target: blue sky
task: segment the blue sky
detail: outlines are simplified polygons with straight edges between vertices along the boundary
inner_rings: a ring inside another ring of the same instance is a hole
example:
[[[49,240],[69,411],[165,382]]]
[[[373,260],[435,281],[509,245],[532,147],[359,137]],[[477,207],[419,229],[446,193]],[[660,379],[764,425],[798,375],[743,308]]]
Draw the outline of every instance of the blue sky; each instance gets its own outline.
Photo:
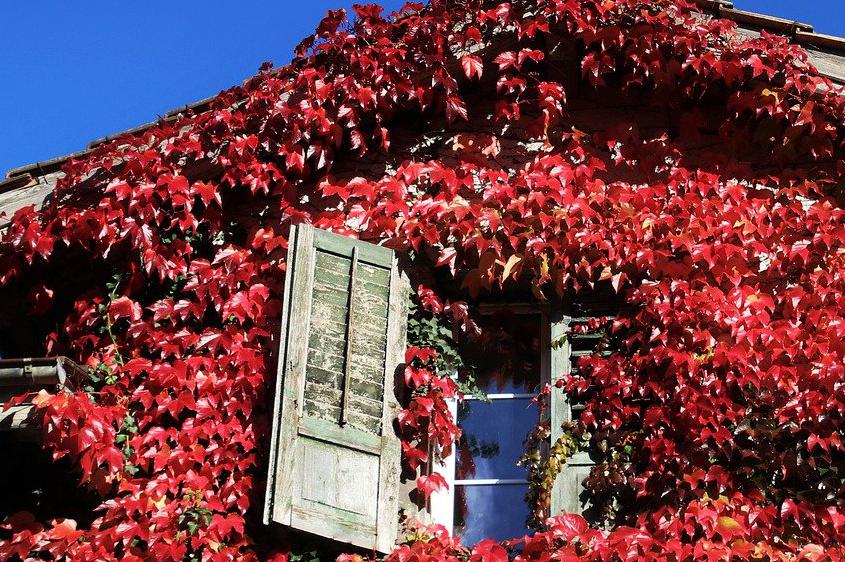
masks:
[[[269,60],[279,65],[289,62],[295,44],[312,32],[326,10],[352,4],[346,0],[242,0],[235,2],[220,0],[151,0],[137,2],[42,0],[10,1],[0,2],[0,21],[5,22],[0,37],[0,178],[11,168],[80,150],[92,140],[145,123],[172,109],[209,96],[252,75],[263,61]],[[845,36],[845,16],[838,0],[734,0],[736,7],[814,24],[819,32]],[[385,0],[380,3],[390,10],[399,8],[403,0]]]

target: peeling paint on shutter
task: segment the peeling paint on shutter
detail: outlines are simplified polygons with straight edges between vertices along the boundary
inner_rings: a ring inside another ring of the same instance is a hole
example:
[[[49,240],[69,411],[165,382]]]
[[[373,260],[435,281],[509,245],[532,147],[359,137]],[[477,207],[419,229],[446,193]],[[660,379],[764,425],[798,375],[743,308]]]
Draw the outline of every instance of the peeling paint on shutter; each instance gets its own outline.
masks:
[[[393,381],[404,357],[407,310],[407,286],[397,269],[392,250],[302,225],[293,229],[290,239],[276,401],[265,522],[272,521],[347,543],[386,552],[394,546],[398,523],[398,487],[401,445],[392,424],[398,410]]]
[[[305,415],[353,427],[375,435],[380,435],[384,393],[384,365],[386,353],[390,270],[360,262],[354,248],[352,258],[344,258],[320,251],[316,256],[316,271],[312,295],[311,330],[309,335],[304,402]]]

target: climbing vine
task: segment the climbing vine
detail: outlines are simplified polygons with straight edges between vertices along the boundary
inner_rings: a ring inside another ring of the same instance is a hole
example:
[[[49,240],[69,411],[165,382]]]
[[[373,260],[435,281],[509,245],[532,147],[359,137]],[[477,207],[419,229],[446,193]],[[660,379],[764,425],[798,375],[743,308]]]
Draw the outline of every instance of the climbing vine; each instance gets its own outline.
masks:
[[[802,49],[779,37],[740,38],[729,21],[702,18],[683,0],[433,0],[385,18],[375,5],[356,5],[351,25],[344,10],[331,11],[287,67],[264,68],[244,85],[221,93],[206,107],[101,145],[68,163],[47,207],[18,210],[0,244],[0,285],[5,295],[24,295],[32,316],[51,319],[60,329],[43,335],[45,350],[64,353],[98,373],[91,393],[39,394],[34,400],[44,421],[44,441],[56,457],[69,457],[102,501],[90,526],[18,512],[4,521],[0,558],[91,560],[284,560],[298,555],[257,523],[267,442],[274,334],[278,328],[289,226],[303,222],[392,247],[422,279],[418,307],[448,317],[448,326],[459,334],[475,330],[471,310],[478,299],[520,293],[554,304],[606,285],[626,303],[611,329],[621,348],[611,355],[585,358],[563,388],[586,403],[577,429],[605,452],[586,485],[605,515],[599,530],[577,515],[554,516],[513,555],[521,562],[550,560],[827,559],[845,540],[845,456],[843,452],[845,235],[842,206],[845,95],[810,66]],[[460,433],[445,404],[461,390],[439,368],[456,360],[438,334],[407,352],[410,399],[399,418],[406,464],[419,470],[434,442],[445,455]],[[433,528],[390,554],[389,562],[416,560],[505,562],[509,551],[491,540],[465,546]],[[580,126],[578,114],[632,106],[628,116]],[[445,484],[436,473],[417,479],[424,497]],[[4,296],[0,312],[19,303]],[[411,328],[427,338],[423,321]],[[115,270],[120,282],[105,286]]]

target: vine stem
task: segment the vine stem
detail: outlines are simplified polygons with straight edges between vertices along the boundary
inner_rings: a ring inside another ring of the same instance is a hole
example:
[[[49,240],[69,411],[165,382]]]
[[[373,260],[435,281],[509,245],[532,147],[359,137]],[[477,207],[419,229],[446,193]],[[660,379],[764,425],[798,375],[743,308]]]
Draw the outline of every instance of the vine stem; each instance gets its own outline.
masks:
[[[114,278],[115,280],[113,287],[111,288],[108,296],[109,302],[109,309],[106,314],[106,329],[115,351],[115,359],[118,365],[122,367],[125,363],[124,359],[119,349],[116,338],[113,332],[113,328],[110,316],[110,308],[117,295],[117,289],[122,279],[122,274],[116,274]]]

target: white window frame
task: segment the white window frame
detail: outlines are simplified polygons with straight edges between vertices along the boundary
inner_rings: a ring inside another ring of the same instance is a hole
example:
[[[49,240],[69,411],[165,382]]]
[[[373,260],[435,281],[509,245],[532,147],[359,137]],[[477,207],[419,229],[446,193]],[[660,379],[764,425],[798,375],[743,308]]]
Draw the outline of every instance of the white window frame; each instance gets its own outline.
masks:
[[[460,485],[466,486],[477,485],[524,485],[529,482],[525,479],[482,479],[464,480],[455,478],[455,456],[458,443],[455,443],[449,456],[443,459],[443,464],[432,469],[442,475],[448,484],[447,489],[434,492],[429,499],[429,510],[432,522],[444,526],[450,535],[454,535],[455,486]],[[540,388],[551,381],[551,315],[548,307],[523,303],[481,304],[480,314],[491,315],[498,311],[505,310],[521,316],[538,315],[540,342]],[[491,400],[537,397],[537,393],[498,393],[486,395]],[[457,420],[458,399],[450,399],[448,403],[453,419]],[[478,398],[468,395],[463,400],[477,400]]]

